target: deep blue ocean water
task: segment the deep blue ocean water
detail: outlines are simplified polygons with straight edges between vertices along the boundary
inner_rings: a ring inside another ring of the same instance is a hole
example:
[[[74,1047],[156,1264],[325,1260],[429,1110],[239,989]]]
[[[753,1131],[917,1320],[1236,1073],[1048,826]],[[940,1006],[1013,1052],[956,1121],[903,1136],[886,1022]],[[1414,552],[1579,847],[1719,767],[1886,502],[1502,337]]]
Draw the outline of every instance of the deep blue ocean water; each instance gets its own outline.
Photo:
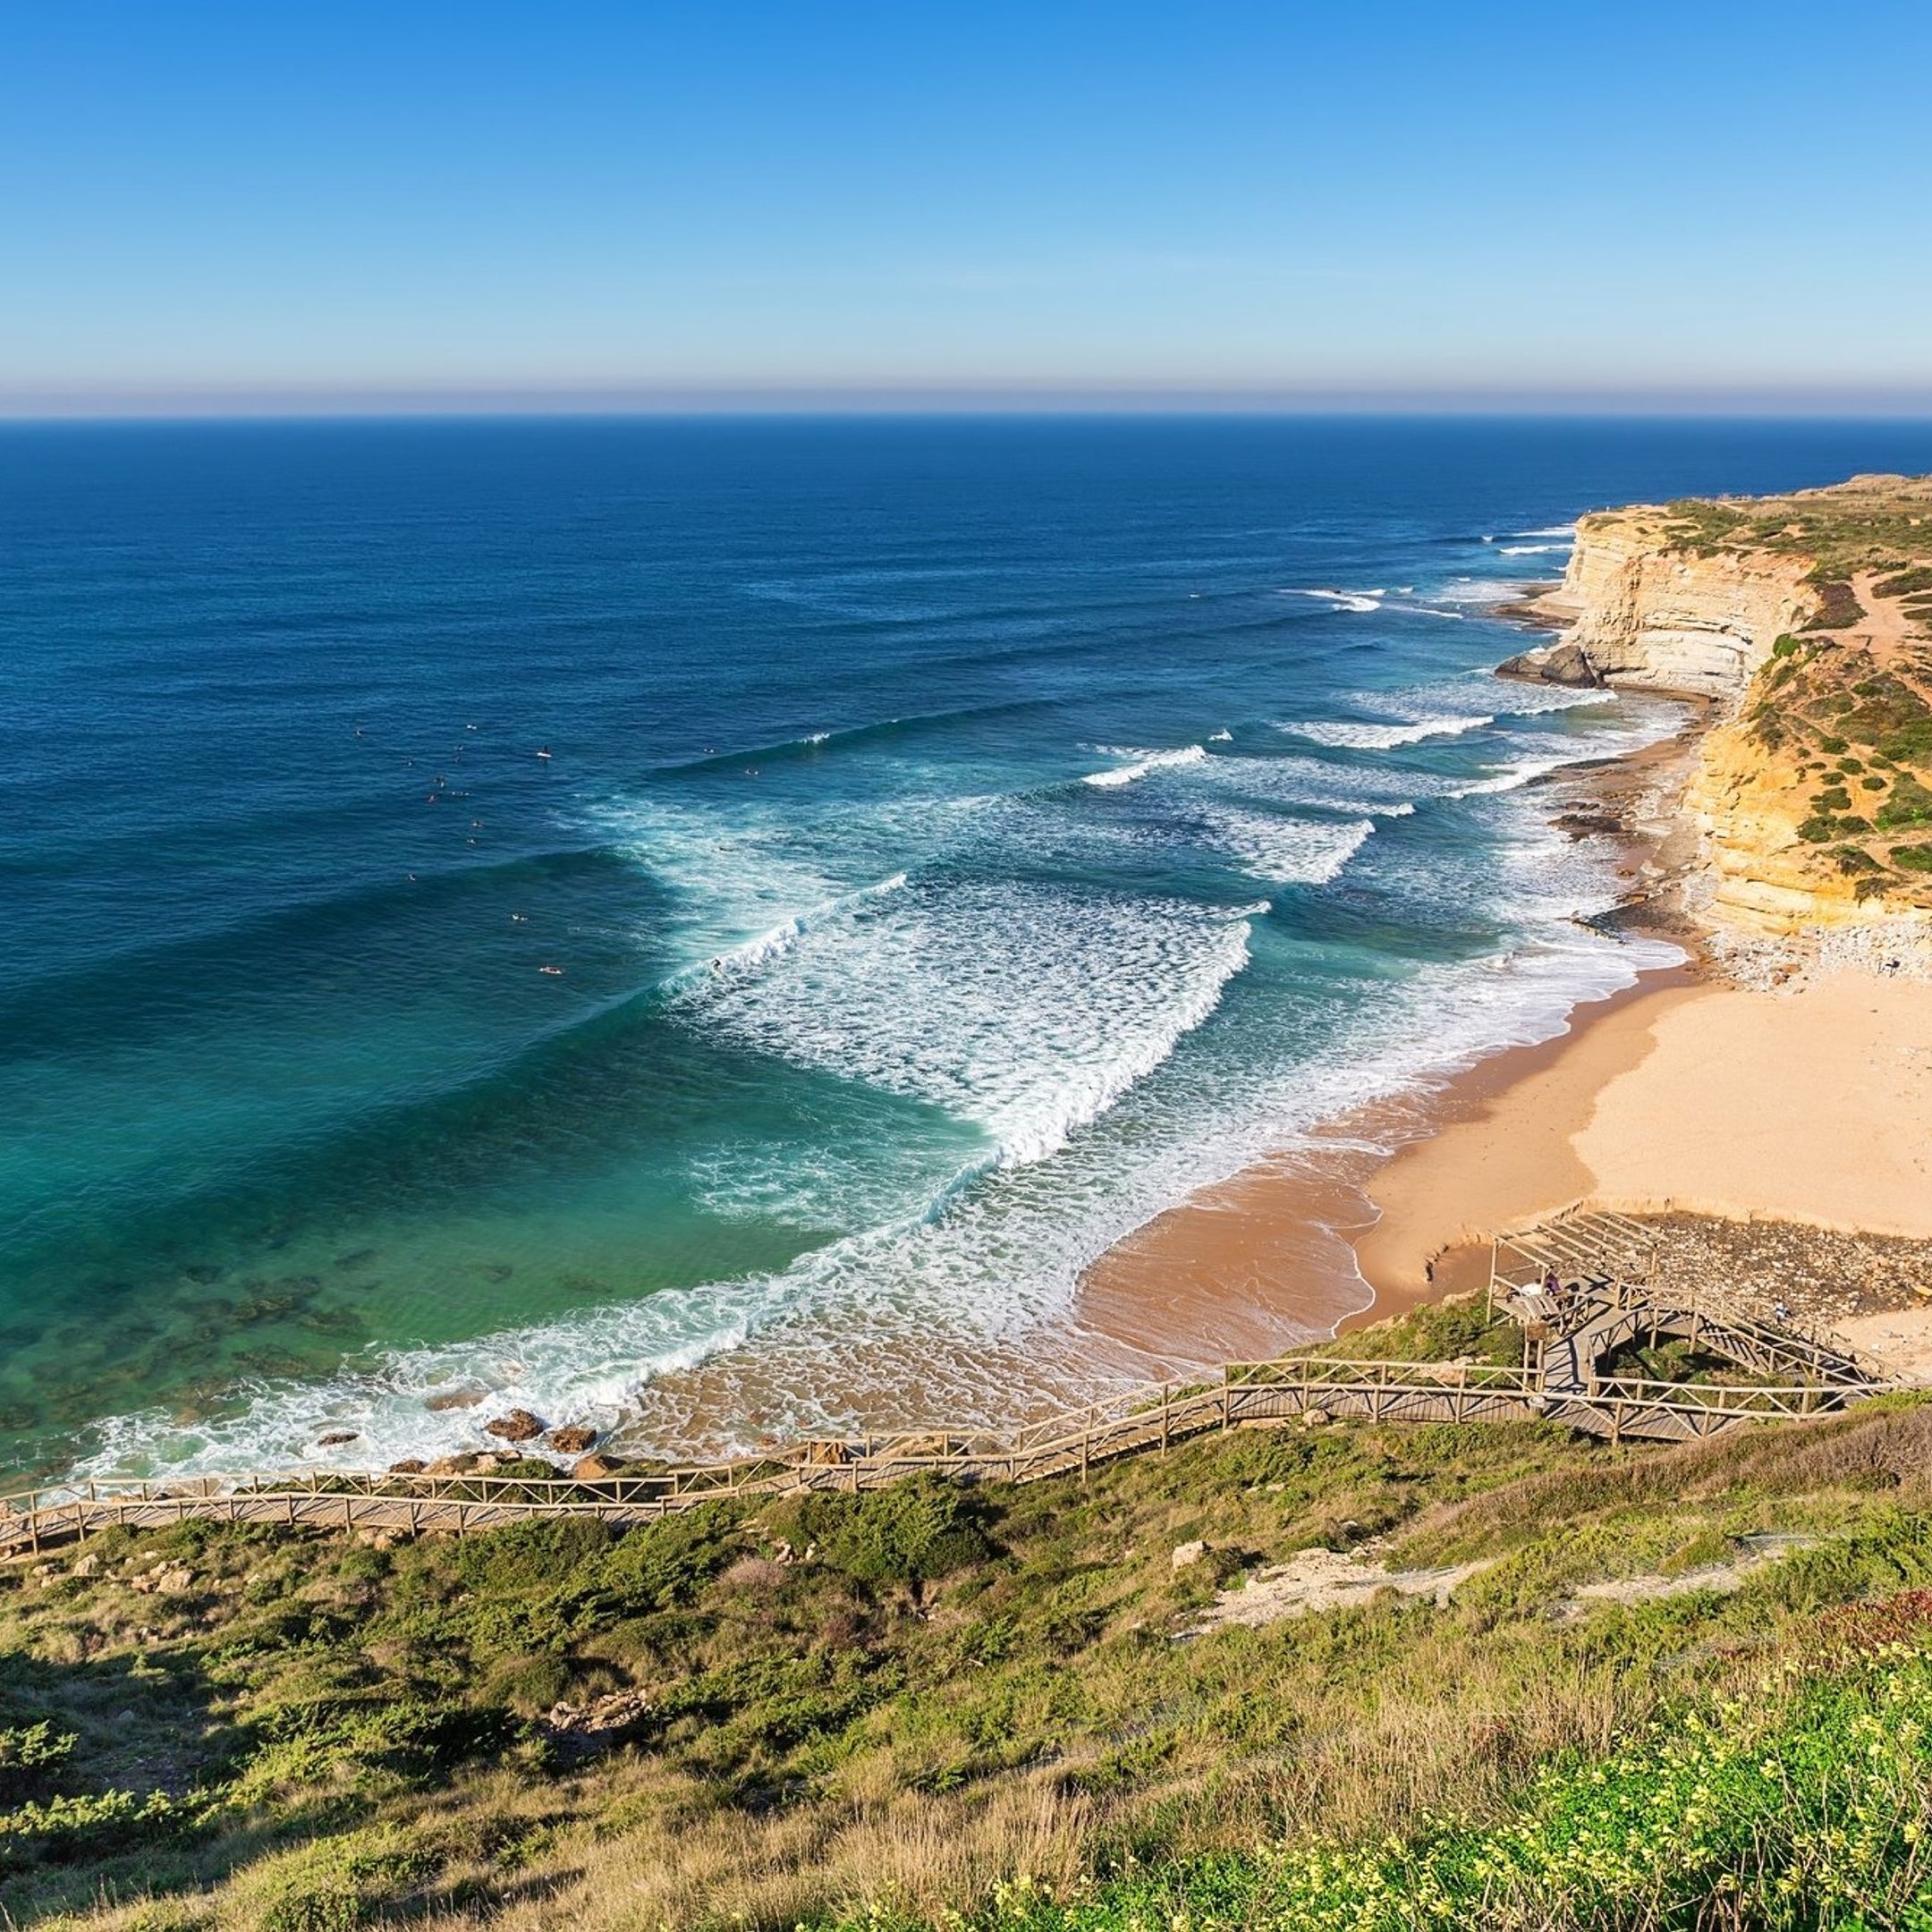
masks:
[[[665,1374],[711,1358],[759,1362],[796,1425],[838,1421],[851,1352],[899,1346],[982,1408],[975,1354],[1063,1320],[1079,1267],[1158,1208],[1352,1104],[1559,1024],[1573,1000],[1628,980],[1640,955],[1577,921],[1614,896],[1608,853],[1552,834],[1532,779],[1667,730],[1667,706],[1501,685],[1487,668],[1521,640],[1493,613],[1510,583],[1561,572],[1570,519],[1606,502],[1824,482],[1860,469],[1932,470],[1932,425],[1020,419],[376,423],[0,428],[0,868],[12,943],[0,954],[0,1424],[16,1458],[153,1469],[299,1461],[325,1430],[357,1432],[336,1459],[379,1462],[471,1432],[475,1417],[425,1414],[425,1394],[471,1383],[558,1416],[645,1414]]]

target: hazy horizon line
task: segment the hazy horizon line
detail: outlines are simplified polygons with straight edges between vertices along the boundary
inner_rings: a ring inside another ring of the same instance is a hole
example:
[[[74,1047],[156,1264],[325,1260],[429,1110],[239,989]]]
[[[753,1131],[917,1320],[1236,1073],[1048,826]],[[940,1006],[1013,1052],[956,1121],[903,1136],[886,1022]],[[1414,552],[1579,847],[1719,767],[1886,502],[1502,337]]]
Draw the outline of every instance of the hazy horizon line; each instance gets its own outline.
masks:
[[[389,417],[813,415],[1182,415],[1765,416],[1911,418],[1932,415],[1932,382],[1897,384],[1290,385],[1070,382],[1043,379],[1037,382],[485,384],[347,383],[50,385],[0,386],[0,421],[272,419]]]

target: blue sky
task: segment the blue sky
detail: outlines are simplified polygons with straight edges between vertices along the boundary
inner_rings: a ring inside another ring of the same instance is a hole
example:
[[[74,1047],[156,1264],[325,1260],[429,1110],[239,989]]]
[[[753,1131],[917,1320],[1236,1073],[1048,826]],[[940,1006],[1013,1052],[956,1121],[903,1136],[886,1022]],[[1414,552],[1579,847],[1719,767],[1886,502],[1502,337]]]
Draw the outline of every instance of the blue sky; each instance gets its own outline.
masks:
[[[1883,4],[359,4],[61,2],[0,11],[0,411],[776,400],[1741,402],[1932,407],[1932,6]]]

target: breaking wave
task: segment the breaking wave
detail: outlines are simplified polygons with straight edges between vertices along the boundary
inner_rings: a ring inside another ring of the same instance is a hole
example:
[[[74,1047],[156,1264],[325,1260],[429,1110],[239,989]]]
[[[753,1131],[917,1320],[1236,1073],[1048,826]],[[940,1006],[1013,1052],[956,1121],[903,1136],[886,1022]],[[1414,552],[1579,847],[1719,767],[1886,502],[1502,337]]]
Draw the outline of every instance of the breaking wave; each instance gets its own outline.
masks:
[[[1208,756],[1203,745],[1195,744],[1172,750],[1139,753],[1128,750],[1115,751],[1114,755],[1128,756],[1136,761],[1126,766],[1085,775],[1083,783],[1102,788],[1120,787],[1132,784],[1158,769],[1185,767],[1202,762]],[[1099,747],[1105,752],[1114,748]]]
[[[1292,593],[1328,603],[1337,608],[1359,614],[1371,613],[1382,609],[1382,601],[1388,593],[1382,588],[1365,590],[1351,590],[1328,588],[1301,589]]]
[[[1405,723],[1374,723],[1350,721],[1319,721],[1283,724],[1276,728],[1323,745],[1360,749],[1391,749],[1443,736],[1456,736],[1496,723],[1492,714],[1429,718]]]

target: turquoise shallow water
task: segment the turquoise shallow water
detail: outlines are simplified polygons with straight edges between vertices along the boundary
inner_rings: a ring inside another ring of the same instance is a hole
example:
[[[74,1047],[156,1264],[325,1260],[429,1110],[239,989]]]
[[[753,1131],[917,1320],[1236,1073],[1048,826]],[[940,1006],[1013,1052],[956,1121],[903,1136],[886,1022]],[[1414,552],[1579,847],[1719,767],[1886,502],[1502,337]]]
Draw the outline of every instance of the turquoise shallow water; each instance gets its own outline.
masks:
[[[851,1352],[894,1338],[954,1373],[963,1399],[996,1409],[974,1354],[1062,1318],[1079,1266],[1160,1205],[1359,1099],[1558,1023],[1572,1000],[1629,979],[1637,956],[1575,921],[1612,896],[1603,856],[1547,832],[1531,780],[1660,730],[1659,707],[1502,686],[1486,674],[1513,639],[1490,611],[1507,583],[1561,569],[1566,522],[1592,503],[1932,465],[1925,426],[1282,422],[655,422],[15,428],[0,431],[0,691],[13,752],[0,774],[0,860],[13,942],[0,962],[0,1426],[17,1461],[178,1469],[302,1459],[325,1430],[354,1429],[352,1457],[384,1461],[470,1426],[423,1411],[425,1393],[470,1381],[557,1413],[648,1416],[664,1371],[709,1359],[758,1362],[800,1427],[837,1420]]]

